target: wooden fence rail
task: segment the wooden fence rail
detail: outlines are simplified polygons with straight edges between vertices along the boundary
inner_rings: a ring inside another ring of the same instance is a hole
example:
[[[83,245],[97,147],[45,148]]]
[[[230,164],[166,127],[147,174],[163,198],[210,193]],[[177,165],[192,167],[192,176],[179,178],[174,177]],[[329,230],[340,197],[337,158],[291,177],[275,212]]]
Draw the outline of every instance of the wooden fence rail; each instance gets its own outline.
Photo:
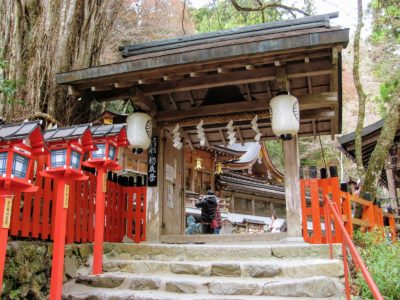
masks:
[[[324,214],[323,199],[327,194],[336,205],[341,216],[345,227],[348,234],[353,238],[353,229],[354,225],[359,225],[367,230],[371,230],[376,227],[380,228],[384,228],[384,218],[387,218],[391,233],[391,240],[396,241],[395,215],[384,212],[376,203],[359,197],[355,195],[350,194],[344,186],[340,186],[338,176],[327,178],[327,171],[323,169],[321,171],[322,179],[316,178],[316,170],[310,173],[310,178],[301,178],[300,183],[303,235],[305,241],[316,244],[327,243],[325,226],[332,226],[325,221]],[[352,203],[359,203],[363,208],[362,219],[355,218],[352,213]],[[332,235],[332,241],[338,243],[342,242],[342,236],[341,232],[335,230]],[[333,228],[339,228],[338,224],[334,223]],[[310,231],[309,224],[313,225]],[[335,171],[331,170],[333,174],[336,175]]]
[[[122,242],[125,235],[137,243],[145,240],[146,212],[146,186],[134,186],[133,179],[120,177],[110,172],[108,176],[106,197],[105,224],[104,242]],[[36,171],[35,183],[40,189],[35,193],[15,193],[13,204],[10,228],[10,236],[46,240],[53,240],[54,209],[55,187],[56,183],[53,179],[41,177]],[[93,242],[94,237],[96,186],[96,174],[85,172],[90,178],[86,181],[78,181],[71,184],[67,220],[66,244],[77,243]],[[41,170],[45,167],[43,161],[38,161],[37,170]]]

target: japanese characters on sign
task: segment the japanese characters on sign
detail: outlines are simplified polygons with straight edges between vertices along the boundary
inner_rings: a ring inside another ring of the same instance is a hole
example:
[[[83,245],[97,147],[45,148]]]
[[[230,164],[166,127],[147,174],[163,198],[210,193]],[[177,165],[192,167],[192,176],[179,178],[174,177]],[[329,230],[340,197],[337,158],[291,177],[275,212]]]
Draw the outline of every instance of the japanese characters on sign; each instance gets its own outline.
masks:
[[[158,178],[157,171],[157,162],[158,142],[158,137],[154,135],[151,139],[151,143],[148,150],[148,186],[157,186],[157,176]]]

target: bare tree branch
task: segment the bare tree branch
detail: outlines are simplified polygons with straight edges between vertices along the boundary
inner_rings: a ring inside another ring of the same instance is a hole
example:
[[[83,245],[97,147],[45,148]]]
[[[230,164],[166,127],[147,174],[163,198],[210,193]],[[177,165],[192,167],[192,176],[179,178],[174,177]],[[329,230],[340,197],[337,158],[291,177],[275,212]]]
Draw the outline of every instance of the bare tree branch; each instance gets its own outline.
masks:
[[[238,0],[230,0],[230,1],[237,11],[262,11],[269,8],[280,8],[285,10],[292,14],[295,17],[294,11],[302,14],[306,16],[310,15],[306,12],[298,8],[289,6],[279,3],[275,1],[269,2],[267,2],[257,7],[248,7],[242,6],[236,1]]]
[[[183,3],[182,15],[181,24],[182,29],[184,36],[186,33],[184,26],[185,16],[186,4],[186,0],[184,0]]]

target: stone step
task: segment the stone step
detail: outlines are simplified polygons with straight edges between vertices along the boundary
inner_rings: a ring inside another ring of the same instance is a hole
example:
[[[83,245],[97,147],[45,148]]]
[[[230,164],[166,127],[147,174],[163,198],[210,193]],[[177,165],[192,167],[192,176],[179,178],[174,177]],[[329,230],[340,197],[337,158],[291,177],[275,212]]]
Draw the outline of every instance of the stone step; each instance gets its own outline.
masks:
[[[295,243],[275,242],[271,241],[268,245],[262,244],[176,244],[147,244],[143,243],[139,244],[120,244],[104,243],[104,253],[108,259],[131,260],[157,260],[172,261],[202,261],[207,260],[211,261],[232,260],[245,260],[249,261],[254,260],[261,260],[273,257],[282,258],[306,258],[310,257],[317,258],[327,258],[329,253],[329,245],[313,245],[305,243]],[[335,257],[341,257],[340,245],[336,244],[333,248]]]
[[[107,273],[99,276],[87,275],[83,275],[78,278],[76,282],[93,287],[122,289],[141,290],[157,290],[175,293],[189,294],[216,295],[239,295],[293,297],[330,297],[342,295],[343,291],[343,286],[338,279],[325,276],[319,276],[304,278],[296,278],[274,277],[273,279],[259,278],[225,277],[209,277],[177,274],[169,275],[153,275],[155,274],[138,275],[129,273],[118,272],[114,273]]]
[[[75,283],[71,281],[65,284],[63,290],[63,300],[119,300],[132,299],[139,300],[258,300],[262,299],[277,300],[308,300],[312,299],[316,300],[320,300],[324,299],[329,300],[336,300],[343,299],[343,296],[338,296],[319,298],[311,297],[288,297],[284,296],[280,297],[268,296],[270,297],[260,296],[232,295],[212,295],[204,294],[200,295],[190,294],[191,295],[162,291],[154,291],[150,290],[142,291],[134,291],[127,288],[116,289],[104,288],[96,288],[94,289],[87,286]]]
[[[103,268],[104,272],[119,272],[117,271],[139,274],[183,274],[205,276],[255,277],[256,278],[268,278],[278,276],[297,278],[302,278],[316,276],[343,277],[343,265],[341,261],[336,259],[331,260],[329,259],[310,258],[304,259],[287,259],[285,260],[274,258],[261,261],[170,261],[138,260],[108,260],[104,261]]]

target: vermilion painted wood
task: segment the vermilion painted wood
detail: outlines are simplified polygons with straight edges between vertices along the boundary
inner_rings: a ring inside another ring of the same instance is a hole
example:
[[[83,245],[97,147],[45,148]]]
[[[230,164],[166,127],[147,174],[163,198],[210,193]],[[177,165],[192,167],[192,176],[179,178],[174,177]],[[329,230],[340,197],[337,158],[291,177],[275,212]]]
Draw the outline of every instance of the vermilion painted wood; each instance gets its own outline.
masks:
[[[105,193],[101,184],[97,184],[96,191],[96,208],[95,231],[94,243],[93,258],[93,269],[92,273],[95,275],[102,274],[102,263],[103,249],[104,229],[105,221],[104,223],[105,205]],[[102,168],[97,168],[97,176],[101,182],[104,174],[105,174],[105,170]]]
[[[66,244],[69,244],[74,243],[74,225],[75,219],[74,221],[75,215],[75,203],[76,205],[78,195],[79,195],[76,191],[78,187],[79,183],[80,182],[71,182],[70,189],[70,201],[69,206],[67,212],[67,217],[66,238]]]
[[[105,221],[105,233],[104,240],[106,241],[110,241],[110,204],[112,192],[112,187],[111,182],[109,179],[107,182],[107,191],[105,197]]]
[[[43,181],[43,177],[38,173],[36,175],[36,181],[35,183],[39,188],[36,194],[35,195],[33,206],[32,228],[31,238],[37,238],[39,237],[40,229],[40,222],[43,200],[42,202],[44,188],[42,188],[44,183]],[[46,156],[41,156],[36,160],[37,166],[37,170],[42,171],[44,168]],[[34,176],[32,175],[31,179]]]
[[[127,224],[127,236],[131,239],[133,240],[134,239],[133,230],[133,222],[134,204],[136,195],[135,192],[135,188],[131,187],[130,187],[126,190],[128,191],[127,200],[128,201],[127,206],[126,220]]]
[[[22,219],[22,226],[21,235],[24,236],[29,236],[29,235],[31,231],[31,216],[32,200],[33,194],[31,193],[24,193],[24,201]]]
[[[309,237],[307,225],[307,221],[306,204],[306,196],[305,198],[306,192],[305,193],[306,187],[306,183],[308,183],[308,181],[304,180],[300,180],[300,194],[301,200],[300,198],[301,203],[302,219],[302,228],[304,241],[308,242],[309,241]]]
[[[55,207],[55,218],[57,221],[57,225],[54,230],[54,237],[52,259],[51,281],[50,288],[50,300],[60,300],[62,295],[63,272],[64,264],[64,258],[65,236],[66,230],[67,208],[63,208],[64,188],[67,181],[61,177],[57,179]]]
[[[0,291],[2,288],[3,277],[4,271],[6,254],[8,237],[8,233],[9,229],[8,228],[4,228],[2,227],[4,214],[5,202],[6,196],[8,196],[12,194],[10,190],[4,189],[1,196],[0,203]]]
[[[82,205],[81,216],[82,221],[81,236],[81,242],[85,243],[86,241],[87,243],[88,224],[88,201],[91,189],[87,183],[85,184],[87,196],[82,199],[81,200]]]
[[[141,210],[142,228],[142,232],[140,241],[145,241],[146,239],[146,221],[147,201],[147,187],[142,187],[143,203],[143,209]]]
[[[346,192],[341,192],[342,203],[343,211],[343,216],[344,214],[347,218],[347,220],[345,223],[345,227],[351,238],[352,236],[353,238],[353,233],[352,214],[351,207],[350,194]]]
[[[58,185],[59,184],[58,180],[54,180],[54,179],[52,180],[53,184],[53,189],[55,192],[53,195],[52,199],[51,197],[51,219],[50,228],[51,230],[50,235],[50,239],[53,240],[54,240],[55,229],[56,217],[56,200]]]
[[[342,206],[340,195],[340,186],[338,177],[332,177],[329,179],[330,183],[331,191],[332,195],[332,199],[336,205],[337,208],[341,216],[343,215],[343,211]],[[337,243],[343,242],[342,241],[342,234],[340,230],[336,231],[335,232],[335,237],[333,241]],[[337,224],[338,220],[334,220],[335,228],[338,228],[339,224]]]
[[[20,214],[21,194],[20,192],[16,192],[14,195],[13,202],[12,213],[12,217],[10,227],[10,234],[14,236],[18,236],[19,232],[21,229]]]
[[[135,205],[134,206],[135,208],[133,216],[134,220],[131,221],[133,221],[135,225],[134,232],[134,240],[137,244],[138,243],[140,242],[141,230],[141,212],[142,200],[141,187],[135,187],[134,190],[135,196],[135,200],[137,201],[134,201]]]
[[[125,188],[121,189],[119,200],[118,209],[118,235],[116,241],[121,243],[125,234],[126,227],[125,226],[126,222],[125,217],[126,203],[127,191],[127,187],[123,187]]]
[[[95,197],[96,181],[96,177],[94,174],[90,174],[89,177],[90,190],[89,205],[88,230],[88,241],[93,243],[94,239],[94,221],[95,209],[95,205],[94,201]]]
[[[46,241],[49,237],[50,229],[50,206],[51,198],[53,197],[53,193],[51,189],[51,186],[52,180],[48,178],[45,178],[44,186],[43,199],[44,199],[43,206],[42,222],[41,239]]]
[[[312,213],[313,233],[311,239],[312,243],[322,243],[321,217],[320,212],[319,188],[319,184],[318,179],[310,179],[310,189],[311,203]]]

